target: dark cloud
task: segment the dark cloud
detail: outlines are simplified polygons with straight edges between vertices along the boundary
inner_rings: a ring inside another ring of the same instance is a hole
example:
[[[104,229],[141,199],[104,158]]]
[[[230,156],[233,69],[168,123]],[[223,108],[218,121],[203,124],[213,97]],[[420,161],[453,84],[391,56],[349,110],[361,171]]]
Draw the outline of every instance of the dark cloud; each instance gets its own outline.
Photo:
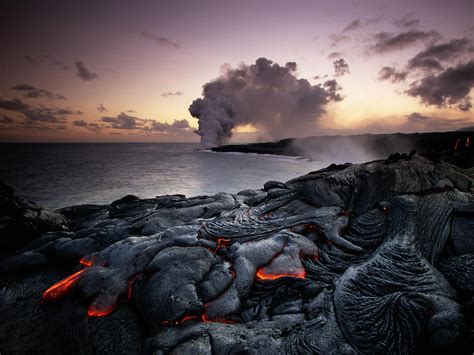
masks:
[[[450,119],[443,117],[429,116],[421,114],[417,112],[414,112],[410,114],[405,116],[407,121],[405,125],[401,125],[405,127],[412,130],[417,129],[421,129],[427,131],[445,131],[456,130],[464,127],[469,124],[472,124],[472,119],[468,118],[460,118]]]
[[[183,130],[188,131],[190,130],[189,122],[185,119],[181,119],[183,120],[174,120],[173,124],[163,123],[156,121],[151,122],[151,126],[150,126],[149,130],[152,131],[169,134],[173,135],[184,132],[183,131]]]
[[[177,96],[181,96],[183,93],[181,91],[177,91],[175,92],[165,92],[161,94],[161,96],[166,98],[170,97],[171,98]]]
[[[342,100],[336,80],[328,81],[322,85],[311,85],[307,79],[297,79],[294,65],[288,65],[282,66],[265,58],[258,58],[254,64],[248,65],[243,63],[236,68],[226,67],[220,77],[203,85],[203,98],[199,98],[193,101],[189,108],[191,115],[199,119],[199,128],[197,132],[201,137],[201,143],[207,147],[219,145],[225,143],[232,135],[233,128],[240,125],[250,124],[266,132],[274,138],[279,138],[296,134],[308,133],[308,129],[313,130],[317,129],[319,118],[326,112],[325,108],[329,102]]]
[[[430,119],[430,117],[426,116],[416,112],[414,112],[406,116],[407,120],[413,122],[422,122]]]
[[[67,70],[71,68],[63,62],[63,61],[55,59],[54,58],[51,62],[52,65],[59,67],[64,70]]]
[[[0,124],[3,125],[7,125],[12,124],[16,121],[14,119],[10,117],[5,115],[1,115],[0,118]]]
[[[66,121],[66,117],[72,115],[79,115],[83,112],[72,110],[68,108],[58,108],[54,107],[50,108],[41,105],[33,107],[25,103],[18,99],[8,100],[0,99],[0,109],[16,112],[23,115],[26,120],[33,124],[36,123],[63,123]]]
[[[457,57],[461,54],[469,50],[472,51],[470,47],[471,43],[467,38],[462,38],[458,39],[454,39],[448,42],[439,44],[434,44],[428,47],[409,60],[408,65],[407,65],[409,69],[420,68],[441,70],[442,66],[440,62],[447,61]]]
[[[348,63],[342,58],[339,59],[334,61],[333,63],[335,72],[335,76],[342,76],[345,74],[349,74],[350,72]]]
[[[100,112],[106,112],[108,111],[107,108],[106,108],[101,104],[100,103],[97,107],[97,110]]]
[[[34,87],[34,86],[26,84],[19,84],[12,87],[11,88],[12,90],[17,91],[24,92],[24,97],[29,98],[39,98],[43,97],[53,99],[65,99],[64,95],[54,94],[47,90]]]
[[[343,29],[343,31],[341,32],[346,33],[352,31],[361,27],[362,25],[362,23],[360,19],[356,19],[352,21]]]
[[[29,64],[33,64],[34,65],[38,64],[37,60],[32,56],[28,54],[27,53],[24,57],[24,58]]]
[[[141,35],[148,39],[152,40],[157,43],[161,45],[177,49],[181,48],[182,47],[178,44],[172,41],[167,38],[160,36],[146,31],[142,31],[144,32],[141,32]]]
[[[130,116],[123,112],[118,115],[111,117],[102,117],[102,121],[110,124],[108,128],[123,129],[131,130],[140,129],[144,129],[144,124],[145,120],[137,117]]]
[[[337,59],[343,56],[344,54],[340,52],[334,52],[330,53],[327,57],[330,61],[331,60]]]
[[[98,123],[92,122],[87,122],[84,120],[77,120],[73,122],[73,124],[74,126],[81,127],[88,129],[90,131],[98,131],[102,128],[101,127]]]
[[[350,40],[351,39],[347,36],[343,34],[330,34],[329,37],[331,47],[337,47],[341,44]]]
[[[19,99],[7,100],[0,99],[0,109],[3,109],[18,112],[22,112],[29,109],[29,105],[28,105],[24,103],[20,100]]]
[[[474,86],[474,59],[466,63],[457,65],[456,67],[451,67],[438,74],[431,74],[426,76],[420,80],[415,81],[410,84],[410,88],[406,92],[409,96],[418,97],[425,105],[434,105],[438,107],[448,105],[455,105],[462,110],[469,110],[470,106],[470,99],[469,95],[470,91]]]
[[[394,83],[397,83],[405,80],[408,74],[408,72],[404,71],[397,71],[395,68],[386,66],[382,68],[379,72],[378,77],[379,80],[389,80]]]
[[[105,126],[109,128],[129,130],[136,130],[151,133],[155,132],[156,133],[171,135],[187,134],[191,132],[189,123],[186,119],[176,120],[171,124],[165,122],[165,123],[150,119],[136,117],[128,115],[123,112],[118,115],[110,117],[102,117],[101,121],[109,125]]]
[[[395,26],[399,27],[400,28],[411,28],[418,27],[421,22],[419,19],[411,17],[412,16],[404,16],[394,21]]]
[[[409,31],[403,32],[396,34],[384,32],[381,32],[375,35],[375,44],[371,48],[374,53],[381,54],[406,48],[420,42],[424,42],[435,39],[439,37],[439,33],[435,31],[426,32],[424,31],[411,30]]]
[[[77,120],[72,123],[74,124],[72,125],[81,127],[85,127],[89,124],[86,121],[82,120]]]
[[[89,81],[94,80],[98,78],[98,74],[92,72],[87,68],[85,66],[82,61],[77,61],[76,60],[75,65],[77,69],[77,76],[83,80],[85,81]]]

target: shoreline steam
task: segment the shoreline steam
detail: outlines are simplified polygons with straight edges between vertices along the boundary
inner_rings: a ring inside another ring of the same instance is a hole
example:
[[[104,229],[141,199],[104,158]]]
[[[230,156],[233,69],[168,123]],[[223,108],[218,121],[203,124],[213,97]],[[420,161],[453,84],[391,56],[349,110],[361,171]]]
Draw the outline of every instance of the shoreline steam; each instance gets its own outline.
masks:
[[[258,129],[265,132],[275,139],[302,134],[309,129],[314,131],[318,126],[320,117],[326,112],[326,105],[331,102],[341,101],[343,97],[340,93],[341,89],[336,80],[328,80],[322,84],[312,85],[307,79],[297,78],[297,64],[289,61],[284,67],[266,58],[258,58],[254,64],[249,65],[242,63],[236,68],[227,67],[221,76],[203,85],[203,97],[193,101],[189,108],[190,115],[198,119],[199,129],[195,132],[201,136],[202,147],[209,148],[226,144],[232,136],[234,127],[251,124]]]

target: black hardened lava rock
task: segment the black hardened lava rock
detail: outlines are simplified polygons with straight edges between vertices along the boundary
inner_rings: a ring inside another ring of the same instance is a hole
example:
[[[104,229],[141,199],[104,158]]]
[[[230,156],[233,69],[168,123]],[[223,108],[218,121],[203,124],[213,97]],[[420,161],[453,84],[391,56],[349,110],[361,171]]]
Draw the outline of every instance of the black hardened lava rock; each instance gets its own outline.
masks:
[[[473,170],[451,165],[440,159],[429,159],[413,153],[357,165],[335,165],[283,183],[270,180],[262,189],[187,198],[180,194],[147,199],[127,196],[108,205],[75,206],[52,212],[17,197],[9,187],[0,184],[0,235],[3,248],[0,261],[0,354],[7,354],[321,354],[407,354],[442,353],[471,354],[474,346],[474,203]]]

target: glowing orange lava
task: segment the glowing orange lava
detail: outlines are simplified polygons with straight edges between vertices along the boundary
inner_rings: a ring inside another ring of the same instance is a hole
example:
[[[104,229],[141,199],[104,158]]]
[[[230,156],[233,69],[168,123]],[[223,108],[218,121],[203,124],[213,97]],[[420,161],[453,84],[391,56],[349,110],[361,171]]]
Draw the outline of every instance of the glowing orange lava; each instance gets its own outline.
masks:
[[[204,323],[210,323],[215,322],[219,323],[234,324],[238,322],[232,320],[219,318],[214,319],[210,319],[205,315],[207,314],[203,314],[201,318]]]
[[[264,269],[260,268],[257,272],[256,275],[257,279],[262,280],[275,280],[283,277],[304,278],[306,277],[306,271],[304,270],[295,274],[290,273],[274,274],[270,274],[266,273]]]
[[[460,140],[461,139],[457,139],[457,141],[456,141],[454,146],[454,150],[457,150],[459,146]]]
[[[111,313],[116,307],[116,305],[104,307],[105,308],[100,309],[92,305],[88,308],[87,315],[90,317],[102,317],[107,315]]]
[[[226,246],[230,245],[230,239],[226,238],[217,238],[217,242],[216,240],[218,246]]]
[[[89,267],[93,265],[94,261],[94,259],[92,258],[87,258],[87,256],[84,257],[79,260],[79,263],[87,267]]]
[[[75,283],[79,280],[80,276],[86,269],[83,269],[71,275],[55,284],[50,287],[43,293],[42,298],[47,301],[54,302],[59,300],[63,298],[67,294],[71,291]]]

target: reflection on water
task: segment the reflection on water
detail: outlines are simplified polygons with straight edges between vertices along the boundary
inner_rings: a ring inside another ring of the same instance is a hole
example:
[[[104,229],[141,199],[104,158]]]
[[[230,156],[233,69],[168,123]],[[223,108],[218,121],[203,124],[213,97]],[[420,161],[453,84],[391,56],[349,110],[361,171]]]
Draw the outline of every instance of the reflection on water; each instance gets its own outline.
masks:
[[[190,196],[214,194],[221,191],[234,192],[249,188],[261,188],[266,181],[273,180],[284,181],[320,168],[325,164],[282,157],[240,154],[224,154],[199,151],[199,144],[144,143],[140,144],[0,144],[0,179],[15,188],[19,195],[52,208],[88,203],[109,203],[128,194],[133,194],[143,198],[178,193]]]

